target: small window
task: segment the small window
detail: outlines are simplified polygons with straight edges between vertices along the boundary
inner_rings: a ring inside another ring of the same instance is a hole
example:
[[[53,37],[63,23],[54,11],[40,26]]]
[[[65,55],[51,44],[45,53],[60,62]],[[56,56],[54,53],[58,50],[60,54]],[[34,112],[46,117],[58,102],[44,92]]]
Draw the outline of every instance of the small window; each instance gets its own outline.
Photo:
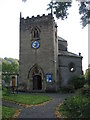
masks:
[[[34,40],[36,40],[40,39],[40,30],[36,27],[33,29],[32,30],[31,34],[32,32],[32,39]]]
[[[33,35],[33,38],[39,38],[39,31],[35,28]]]
[[[70,72],[74,72],[75,70],[75,64],[74,63],[70,63],[69,66],[69,70]]]

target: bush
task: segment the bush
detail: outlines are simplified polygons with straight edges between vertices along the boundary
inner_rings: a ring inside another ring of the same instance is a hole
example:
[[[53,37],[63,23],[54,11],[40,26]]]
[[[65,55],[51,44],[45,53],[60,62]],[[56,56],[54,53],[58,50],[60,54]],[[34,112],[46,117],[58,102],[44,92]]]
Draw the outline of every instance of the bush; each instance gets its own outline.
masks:
[[[89,86],[87,82],[84,86],[84,88],[89,89]]]
[[[69,84],[74,85],[72,86],[76,89],[82,88],[86,82],[85,79],[85,77],[84,76],[78,77],[76,76],[72,78],[69,82]]]
[[[86,79],[89,86],[90,86],[90,69],[89,67],[86,71],[85,75],[85,79]]]
[[[11,89],[7,88],[3,88],[2,93],[3,97],[5,95],[10,95],[11,93]]]
[[[62,115],[67,117],[68,118],[90,118],[90,109],[89,111],[90,107],[89,109],[90,101],[90,97],[87,97],[81,94],[78,94],[73,97],[70,97],[66,99],[65,100],[61,106],[59,107],[59,111]]]
[[[90,96],[90,88],[88,84],[85,84],[83,88],[81,88],[80,93],[84,95]]]
[[[73,93],[74,91],[74,87],[71,85],[67,85],[69,86],[63,86],[60,90],[61,92],[66,93]]]

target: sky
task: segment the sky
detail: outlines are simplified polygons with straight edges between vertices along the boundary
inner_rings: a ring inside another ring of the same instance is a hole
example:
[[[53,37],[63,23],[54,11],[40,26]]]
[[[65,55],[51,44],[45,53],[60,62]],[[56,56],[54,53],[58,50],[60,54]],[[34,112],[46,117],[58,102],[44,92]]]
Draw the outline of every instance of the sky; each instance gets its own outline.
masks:
[[[52,0],[27,0],[27,2],[25,3],[21,1],[23,0],[0,0],[0,37],[0,56],[1,58],[8,57],[15,58],[19,59],[19,28],[20,16],[20,12],[22,12],[22,17],[24,17],[26,18],[27,16],[32,17],[33,15],[35,16],[45,14],[47,15],[51,11],[47,11],[47,4]],[[58,21],[55,17],[58,27],[58,35],[66,40],[67,40],[68,44],[68,51],[71,52],[78,54],[79,54],[79,51],[83,57],[83,58],[82,64],[84,72],[88,67],[88,26],[87,26],[83,29],[82,30],[82,26],[80,23],[80,16],[78,12],[78,3],[74,1],[73,4],[74,5],[70,8],[69,9],[69,14],[68,19],[67,19],[63,21],[59,19]]]

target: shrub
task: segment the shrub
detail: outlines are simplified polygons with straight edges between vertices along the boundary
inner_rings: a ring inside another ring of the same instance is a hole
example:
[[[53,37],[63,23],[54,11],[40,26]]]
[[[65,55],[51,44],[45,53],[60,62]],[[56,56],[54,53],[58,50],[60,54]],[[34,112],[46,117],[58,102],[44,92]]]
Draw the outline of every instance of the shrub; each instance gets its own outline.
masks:
[[[75,95],[74,97],[70,97],[66,99],[65,100],[61,106],[59,108],[59,113],[60,111],[62,115],[67,117],[68,118],[90,118],[90,112],[89,108],[90,102],[90,97],[87,97],[83,95],[79,94]]]
[[[78,77],[76,76],[72,78],[69,82],[69,84],[74,85],[72,86],[76,89],[82,88],[84,86],[85,82],[85,77],[84,76]]]
[[[11,89],[5,88],[3,88],[2,93],[2,95],[10,95],[11,93]]]
[[[90,88],[88,84],[85,84],[83,88],[81,88],[81,92],[80,93],[85,95],[90,96]]]
[[[61,92],[68,93],[73,93],[74,91],[74,87],[71,85],[67,85],[69,86],[63,86],[60,90]]]

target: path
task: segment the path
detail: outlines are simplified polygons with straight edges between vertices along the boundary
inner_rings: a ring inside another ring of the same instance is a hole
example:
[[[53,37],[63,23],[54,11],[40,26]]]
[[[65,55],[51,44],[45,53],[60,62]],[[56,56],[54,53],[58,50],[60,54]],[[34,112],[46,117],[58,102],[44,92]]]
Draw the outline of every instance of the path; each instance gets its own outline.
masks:
[[[70,95],[71,94],[65,94],[53,93],[55,94],[51,93],[43,93],[44,94],[52,97],[53,99],[53,100],[46,104],[41,106],[33,106],[29,108],[23,108],[19,116],[19,118],[56,118],[55,113],[55,109],[59,103],[63,101],[66,97]],[[38,93],[41,94],[42,94],[42,93]]]
[[[14,107],[18,109],[23,109],[25,107],[18,105],[20,104],[13,103],[15,102],[10,102],[6,100],[3,100],[2,103],[2,105],[10,107]]]

